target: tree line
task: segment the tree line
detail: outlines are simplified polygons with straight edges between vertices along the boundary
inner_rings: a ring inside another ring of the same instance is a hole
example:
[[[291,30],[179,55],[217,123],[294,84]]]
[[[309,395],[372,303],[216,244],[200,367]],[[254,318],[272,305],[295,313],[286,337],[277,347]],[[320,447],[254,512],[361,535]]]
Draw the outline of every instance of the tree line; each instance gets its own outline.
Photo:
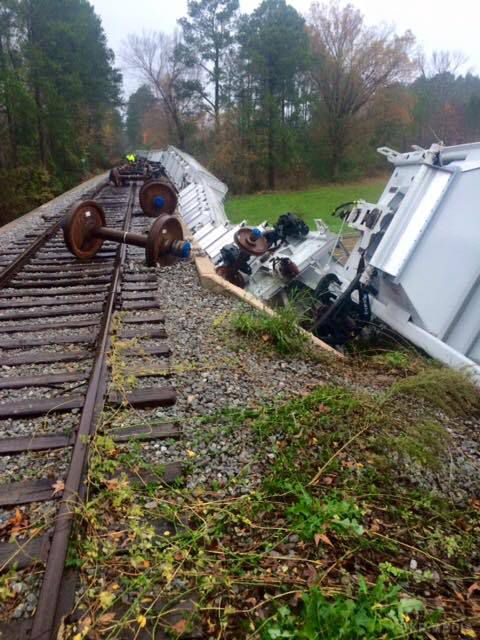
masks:
[[[472,73],[458,75],[466,60],[458,52],[435,52],[428,60],[422,54],[412,32],[396,33],[393,27],[369,25],[356,7],[334,1],[321,5],[315,2],[304,17],[284,0],[264,0],[250,15],[241,15],[238,0],[189,0],[187,15],[179,20],[178,29],[174,34],[151,32],[129,36],[122,55],[127,66],[138,74],[144,83],[128,100],[127,129],[129,144],[136,147],[175,144],[199,157],[236,192],[292,187],[314,180],[356,178],[385,168],[383,159],[377,158],[376,147],[386,145],[406,150],[411,144],[427,145],[439,141],[452,144],[470,141],[480,135],[480,78]]]
[[[0,219],[2,223],[78,183],[81,179],[102,167],[108,166],[111,158],[120,155],[124,144],[120,97],[122,76],[114,66],[114,54],[109,50],[100,20],[87,0],[0,0],[0,180],[2,197],[0,201]]]
[[[189,0],[187,10],[174,33],[147,32],[127,37],[122,57],[125,68],[141,77],[141,86],[124,104],[121,99],[122,81],[100,21],[88,0],[0,0],[0,219],[2,223],[78,183],[83,178],[118,161],[124,152],[141,147],[162,147],[172,143],[196,156],[236,192],[295,187],[317,180],[353,179],[384,169],[384,161],[376,156],[375,147],[386,145],[405,150],[412,144],[428,145],[439,140],[452,144],[474,140],[480,135],[480,78],[472,73],[459,74],[466,61],[460,53],[438,52],[426,60],[411,32],[398,34],[392,27],[369,25],[359,10],[349,3],[313,4],[304,17],[284,0],[263,0],[251,14],[241,14],[238,0]]]

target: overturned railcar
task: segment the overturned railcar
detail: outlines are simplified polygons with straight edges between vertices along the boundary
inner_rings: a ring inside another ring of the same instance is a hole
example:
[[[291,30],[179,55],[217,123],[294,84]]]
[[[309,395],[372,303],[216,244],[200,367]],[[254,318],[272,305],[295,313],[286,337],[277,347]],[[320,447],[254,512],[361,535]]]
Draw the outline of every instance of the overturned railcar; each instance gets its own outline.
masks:
[[[377,203],[360,201],[340,206],[337,213],[343,218],[345,226],[358,232],[356,244],[349,254],[342,256],[340,235],[332,234],[319,219],[314,230],[310,230],[293,214],[282,215],[273,227],[266,223],[250,230],[245,224],[232,225],[226,216],[223,204],[228,188],[190,156],[173,147],[148,153],[148,159],[161,165],[178,190],[180,211],[196,242],[217,265],[220,274],[268,303],[278,304],[292,288],[307,288],[315,301],[314,332],[332,344],[341,344],[359,332],[374,316],[435,358],[455,368],[467,368],[480,381],[480,169],[480,142],[450,147],[434,145],[428,150],[415,147],[412,152],[402,154],[388,148],[378,149],[393,166],[393,173]]]

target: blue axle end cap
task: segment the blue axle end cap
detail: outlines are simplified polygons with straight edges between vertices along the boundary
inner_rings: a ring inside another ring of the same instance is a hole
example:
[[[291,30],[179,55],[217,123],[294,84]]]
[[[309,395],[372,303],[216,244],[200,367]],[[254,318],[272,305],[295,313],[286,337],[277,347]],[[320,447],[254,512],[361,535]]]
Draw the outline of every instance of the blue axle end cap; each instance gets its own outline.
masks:
[[[161,196],[156,196],[153,201],[154,207],[157,209],[161,209],[164,207],[165,203],[165,199]]]

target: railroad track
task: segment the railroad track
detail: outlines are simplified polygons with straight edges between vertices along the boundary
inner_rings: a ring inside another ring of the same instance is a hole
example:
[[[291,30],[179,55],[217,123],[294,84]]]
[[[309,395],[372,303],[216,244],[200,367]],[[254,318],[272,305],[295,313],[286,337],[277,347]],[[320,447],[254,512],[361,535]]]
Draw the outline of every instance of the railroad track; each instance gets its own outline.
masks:
[[[157,272],[143,267],[143,249],[105,240],[93,261],[81,263],[66,249],[62,228],[63,217],[41,225],[38,230],[15,243],[0,259],[0,323],[0,458],[4,471],[0,492],[0,573],[14,569],[32,577],[38,593],[29,612],[1,612],[0,639],[52,640],[65,616],[72,611],[75,599],[76,575],[64,569],[76,506],[84,498],[89,445],[104,410],[127,405],[131,408],[167,407],[176,404],[175,389],[165,383],[166,365],[148,369],[148,386],[128,390],[110,385],[112,345],[120,343],[125,375],[143,375],[138,363],[145,358],[160,358],[163,363],[170,355],[163,324],[164,318],[156,296]],[[123,232],[145,233],[152,224],[139,210],[137,184],[131,183],[121,188],[103,184],[95,193],[86,194],[102,206],[107,225]],[[108,432],[115,442],[179,437],[181,429],[172,421],[152,426],[141,422],[133,426]],[[172,481],[182,473],[180,465],[173,463],[165,467],[165,479]],[[40,512],[41,526],[28,526],[36,521]]]

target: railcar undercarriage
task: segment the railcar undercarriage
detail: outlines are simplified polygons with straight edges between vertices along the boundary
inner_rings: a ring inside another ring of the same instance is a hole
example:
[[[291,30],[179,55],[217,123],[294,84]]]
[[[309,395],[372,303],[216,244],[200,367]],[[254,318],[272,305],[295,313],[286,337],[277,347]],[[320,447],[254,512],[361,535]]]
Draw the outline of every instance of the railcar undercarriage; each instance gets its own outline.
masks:
[[[272,306],[282,304],[291,288],[300,287],[312,293],[313,332],[334,346],[342,345],[358,335],[372,318],[377,318],[432,356],[452,367],[469,370],[480,382],[480,253],[478,249],[480,222],[477,204],[480,199],[480,142],[450,147],[434,145],[429,149],[414,148],[412,152],[402,154],[385,147],[378,150],[394,167],[393,173],[377,203],[361,201],[343,204],[336,210],[345,226],[358,234],[356,244],[348,254],[341,255],[342,238],[330,231],[321,220],[316,220],[313,231],[293,213],[284,213],[273,225],[266,222],[253,229],[242,223],[235,226],[228,221],[223,204],[228,188],[190,156],[173,147],[160,151],[139,153],[153,166],[165,173],[178,191],[180,211],[196,242],[217,266],[217,273]]]

